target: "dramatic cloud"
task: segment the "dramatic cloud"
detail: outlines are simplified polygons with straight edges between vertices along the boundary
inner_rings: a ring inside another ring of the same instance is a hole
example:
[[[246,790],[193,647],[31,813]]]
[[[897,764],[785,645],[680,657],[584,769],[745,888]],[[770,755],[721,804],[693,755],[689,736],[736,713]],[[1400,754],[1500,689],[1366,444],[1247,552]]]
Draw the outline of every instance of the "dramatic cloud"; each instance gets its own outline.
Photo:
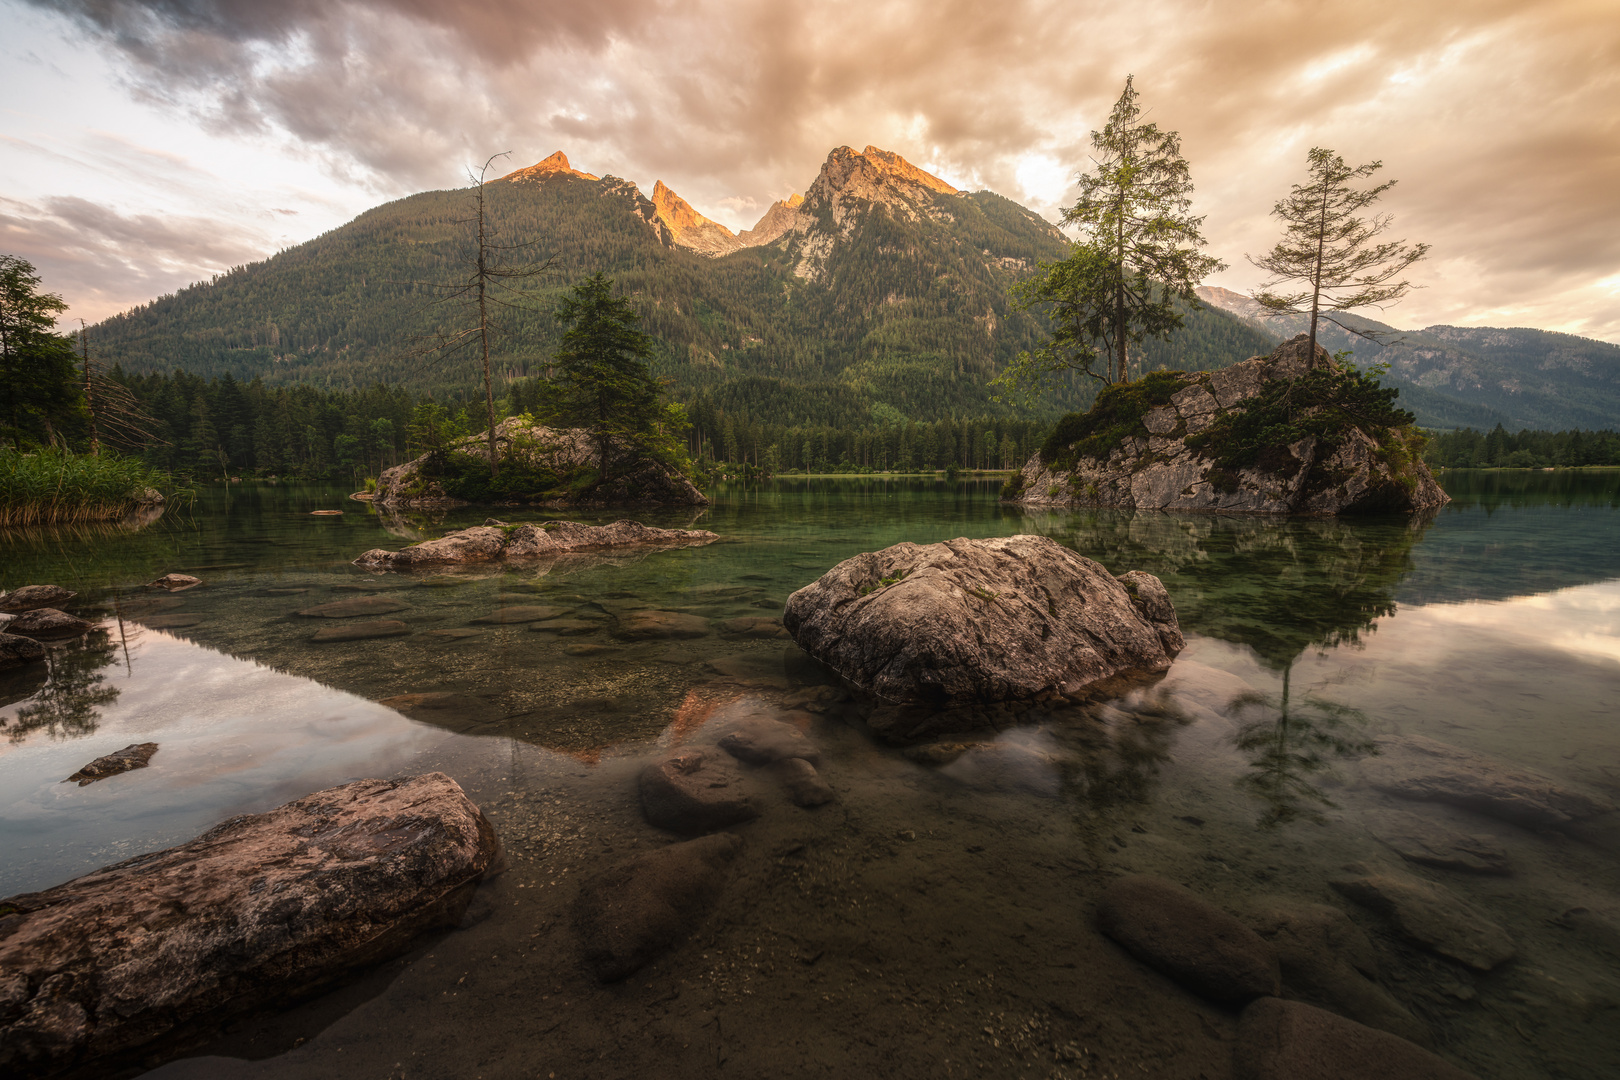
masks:
[[[908,0],[876,5],[867,0],[607,0],[590,4],[560,0],[31,0],[61,14],[118,60],[127,91],[231,137],[287,141],[353,189],[378,196],[461,182],[464,165],[506,148],[525,164],[561,147],[584,170],[666,182],[707,215],[746,228],[770,201],[807,185],[831,147],[872,143],[895,150],[962,186],[986,186],[1050,214],[1070,196],[1069,184],[1126,73],[1133,73],[1155,120],[1182,132],[1213,249],[1233,266],[1216,283],[1247,290],[1259,277],[1242,259],[1275,241],[1269,206],[1301,177],[1307,149],[1325,144],[1354,161],[1381,159],[1399,184],[1386,201],[1401,234],[1435,246],[1420,275],[1430,287],[1385,317],[1404,326],[1444,321],[1548,326],[1620,341],[1620,22],[1609,0],[1432,2],[1368,0],[1354,7],[1301,0],[1251,4],[1153,0],[1127,5],[1099,0]]]

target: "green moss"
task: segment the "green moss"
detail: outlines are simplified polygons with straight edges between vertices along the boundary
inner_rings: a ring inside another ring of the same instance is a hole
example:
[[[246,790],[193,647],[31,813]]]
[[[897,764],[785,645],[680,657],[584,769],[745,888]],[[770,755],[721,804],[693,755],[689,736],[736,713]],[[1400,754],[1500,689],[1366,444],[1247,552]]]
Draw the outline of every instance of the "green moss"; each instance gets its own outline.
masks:
[[[1093,407],[1085,414],[1068,414],[1060,420],[1040,451],[1041,461],[1049,468],[1068,469],[1080,458],[1105,459],[1129,437],[1148,435],[1141,419],[1150,411],[1166,405],[1173,394],[1188,385],[1186,378],[1178,373],[1158,371],[1149,373],[1134,382],[1110,385],[1100,392]]]

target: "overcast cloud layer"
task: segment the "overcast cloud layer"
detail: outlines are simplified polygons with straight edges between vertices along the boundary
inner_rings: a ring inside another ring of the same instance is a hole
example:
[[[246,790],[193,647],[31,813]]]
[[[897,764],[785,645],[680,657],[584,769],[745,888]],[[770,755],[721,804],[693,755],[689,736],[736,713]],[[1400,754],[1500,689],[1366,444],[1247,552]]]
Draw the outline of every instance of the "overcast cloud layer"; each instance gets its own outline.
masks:
[[[831,147],[877,143],[967,188],[987,187],[1054,216],[1128,71],[1157,122],[1181,131],[1212,249],[1232,266],[1210,282],[1247,292],[1260,277],[1243,259],[1276,241],[1270,207],[1302,174],[1307,149],[1327,145],[1354,162],[1382,159],[1396,235],[1431,242],[1434,254],[1414,275],[1429,287],[1383,315],[1393,324],[1529,325],[1620,341],[1620,14],[1613,0],[1443,3],[1418,0],[1194,2],[802,0],[189,0],[0,0],[0,18],[67,41],[102,80],[51,66],[36,49],[37,77],[77,85],[81,117],[88,99],[149,128],[127,154],[149,177],[122,177],[93,162],[125,130],[62,132],[58,98],[40,95],[11,110],[0,151],[14,163],[72,159],[55,187],[17,179],[21,166],[0,171],[0,247],[32,258],[81,315],[92,318],[316,233],[387,197],[463,182],[465,165],[507,148],[522,165],[563,148],[578,169],[667,183],[701,211],[737,229],[751,226],[771,201],[808,185]],[[220,178],[217,159],[235,154],[274,165]]]

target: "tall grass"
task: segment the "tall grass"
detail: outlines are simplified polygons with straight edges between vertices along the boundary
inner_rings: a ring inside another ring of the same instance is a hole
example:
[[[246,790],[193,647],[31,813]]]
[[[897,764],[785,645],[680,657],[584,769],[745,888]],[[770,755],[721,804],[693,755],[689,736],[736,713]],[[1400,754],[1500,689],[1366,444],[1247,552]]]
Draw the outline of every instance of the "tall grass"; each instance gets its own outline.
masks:
[[[169,477],[138,460],[105,451],[97,457],[53,449],[23,452],[0,446],[0,527],[117,520],[141,505],[161,500],[158,490],[169,485]]]

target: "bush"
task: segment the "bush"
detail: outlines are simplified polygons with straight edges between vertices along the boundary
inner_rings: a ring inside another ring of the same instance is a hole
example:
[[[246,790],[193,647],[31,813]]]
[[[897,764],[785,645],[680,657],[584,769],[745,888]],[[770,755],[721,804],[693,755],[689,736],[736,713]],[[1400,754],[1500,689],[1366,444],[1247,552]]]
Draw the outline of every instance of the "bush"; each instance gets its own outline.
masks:
[[[109,450],[97,455],[77,455],[69,451],[46,449],[25,453],[0,446],[0,526],[82,522],[118,519],[149,500],[148,493],[172,486],[169,477],[137,459],[123,457]]]
[[[1352,369],[1340,370],[1316,369],[1296,379],[1270,382],[1257,397],[1247,401],[1242,412],[1226,412],[1205,432],[1186,438],[1187,445],[1213,459],[1222,469],[1239,470],[1259,464],[1262,456],[1312,435],[1324,443],[1317,456],[1325,458],[1337,448],[1351,428],[1359,428],[1403,462],[1411,456],[1411,445],[1421,450],[1421,437],[1409,429],[1415,419],[1412,413],[1396,408],[1397,389],[1381,386],[1376,376]]]
[[[1081,458],[1106,459],[1126,438],[1147,434],[1141,423],[1146,413],[1168,403],[1171,396],[1187,384],[1184,377],[1176,373],[1160,371],[1148,373],[1135,382],[1108,385],[1100,392],[1092,408],[1084,414],[1068,414],[1060,420],[1040,450],[1041,462],[1049,468],[1067,469]]]

